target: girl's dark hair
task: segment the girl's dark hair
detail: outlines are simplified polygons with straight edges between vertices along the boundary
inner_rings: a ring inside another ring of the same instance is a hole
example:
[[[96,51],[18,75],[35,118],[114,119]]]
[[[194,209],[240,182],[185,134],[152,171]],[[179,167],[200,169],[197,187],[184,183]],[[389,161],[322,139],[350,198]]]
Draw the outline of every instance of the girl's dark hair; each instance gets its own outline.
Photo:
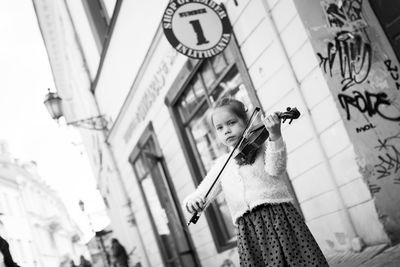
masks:
[[[247,113],[247,109],[244,104],[240,101],[232,98],[230,97],[225,97],[223,98],[222,98],[216,102],[211,110],[209,117],[209,122],[211,126],[214,126],[213,119],[212,117],[215,110],[222,107],[226,107],[240,119],[244,122],[247,123],[248,117]]]

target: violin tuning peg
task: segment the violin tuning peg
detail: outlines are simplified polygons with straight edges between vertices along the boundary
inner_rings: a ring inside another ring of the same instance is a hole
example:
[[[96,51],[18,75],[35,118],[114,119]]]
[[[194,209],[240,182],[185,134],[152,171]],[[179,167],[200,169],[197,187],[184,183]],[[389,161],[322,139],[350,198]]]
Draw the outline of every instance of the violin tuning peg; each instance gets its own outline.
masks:
[[[283,119],[282,123],[286,123],[284,122],[288,119],[286,117],[284,118]]]
[[[294,119],[290,119],[289,124],[291,124],[293,120]]]

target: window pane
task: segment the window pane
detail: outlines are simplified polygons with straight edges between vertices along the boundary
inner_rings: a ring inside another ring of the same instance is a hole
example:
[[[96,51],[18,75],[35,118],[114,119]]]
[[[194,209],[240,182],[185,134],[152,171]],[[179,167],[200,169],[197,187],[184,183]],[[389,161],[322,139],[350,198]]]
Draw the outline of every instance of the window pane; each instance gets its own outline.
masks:
[[[196,78],[194,78],[192,85],[193,91],[196,98],[196,104],[198,104],[205,96],[205,92],[203,84],[199,76],[197,74]]]
[[[223,97],[232,97],[244,103],[250,113],[254,108],[251,102],[245,86],[241,78],[241,77],[236,68],[233,68],[226,76],[220,84],[216,88],[212,93],[211,98],[213,103],[214,102]]]
[[[224,70],[227,65],[226,61],[225,60],[223,55],[221,54],[211,59],[212,66],[217,76],[221,74]]]
[[[203,66],[202,71],[201,69],[203,80],[207,88],[209,89],[212,84],[215,80],[215,76],[213,71],[209,62],[207,60]]]
[[[141,179],[146,174],[147,170],[147,169],[144,164],[143,159],[141,156],[134,162],[134,166],[139,177],[137,178]]]
[[[205,96],[205,91],[202,83],[201,80],[197,74],[193,81],[189,84],[188,88],[182,97],[180,107],[180,112],[182,116],[185,121],[189,118],[192,113]]]
[[[215,133],[209,124],[207,119],[207,115],[208,105],[204,104],[197,114],[192,120],[189,126],[195,143],[205,169],[208,171],[211,167],[215,159],[220,156],[228,152],[227,148],[219,142],[216,142],[216,137]]]
[[[232,49],[226,48],[228,49],[225,49],[223,53],[224,53],[225,58],[229,65],[230,64],[235,62],[235,57],[233,53],[232,54]]]

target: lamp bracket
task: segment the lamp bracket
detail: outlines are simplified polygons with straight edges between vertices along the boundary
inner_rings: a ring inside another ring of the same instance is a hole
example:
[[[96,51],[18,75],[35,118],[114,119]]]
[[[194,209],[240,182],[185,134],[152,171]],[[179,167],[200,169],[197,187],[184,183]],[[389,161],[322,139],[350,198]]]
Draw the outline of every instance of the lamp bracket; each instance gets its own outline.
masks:
[[[71,125],[75,127],[88,129],[91,130],[97,130],[101,131],[104,130],[108,130],[108,122],[104,116],[105,115],[98,115],[100,116],[96,116],[79,120],[75,121],[68,122],[65,124],[70,125]]]

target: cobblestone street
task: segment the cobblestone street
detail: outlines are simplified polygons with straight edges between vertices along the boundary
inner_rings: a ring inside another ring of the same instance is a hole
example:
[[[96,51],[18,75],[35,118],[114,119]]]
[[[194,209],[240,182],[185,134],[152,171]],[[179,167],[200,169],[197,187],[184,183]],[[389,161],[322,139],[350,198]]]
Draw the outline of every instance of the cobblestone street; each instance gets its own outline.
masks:
[[[391,247],[387,245],[381,245],[370,247],[365,248],[362,252],[358,253],[340,253],[333,255],[327,257],[330,267],[354,267],[358,266],[363,267],[400,267],[400,244],[397,245]]]

